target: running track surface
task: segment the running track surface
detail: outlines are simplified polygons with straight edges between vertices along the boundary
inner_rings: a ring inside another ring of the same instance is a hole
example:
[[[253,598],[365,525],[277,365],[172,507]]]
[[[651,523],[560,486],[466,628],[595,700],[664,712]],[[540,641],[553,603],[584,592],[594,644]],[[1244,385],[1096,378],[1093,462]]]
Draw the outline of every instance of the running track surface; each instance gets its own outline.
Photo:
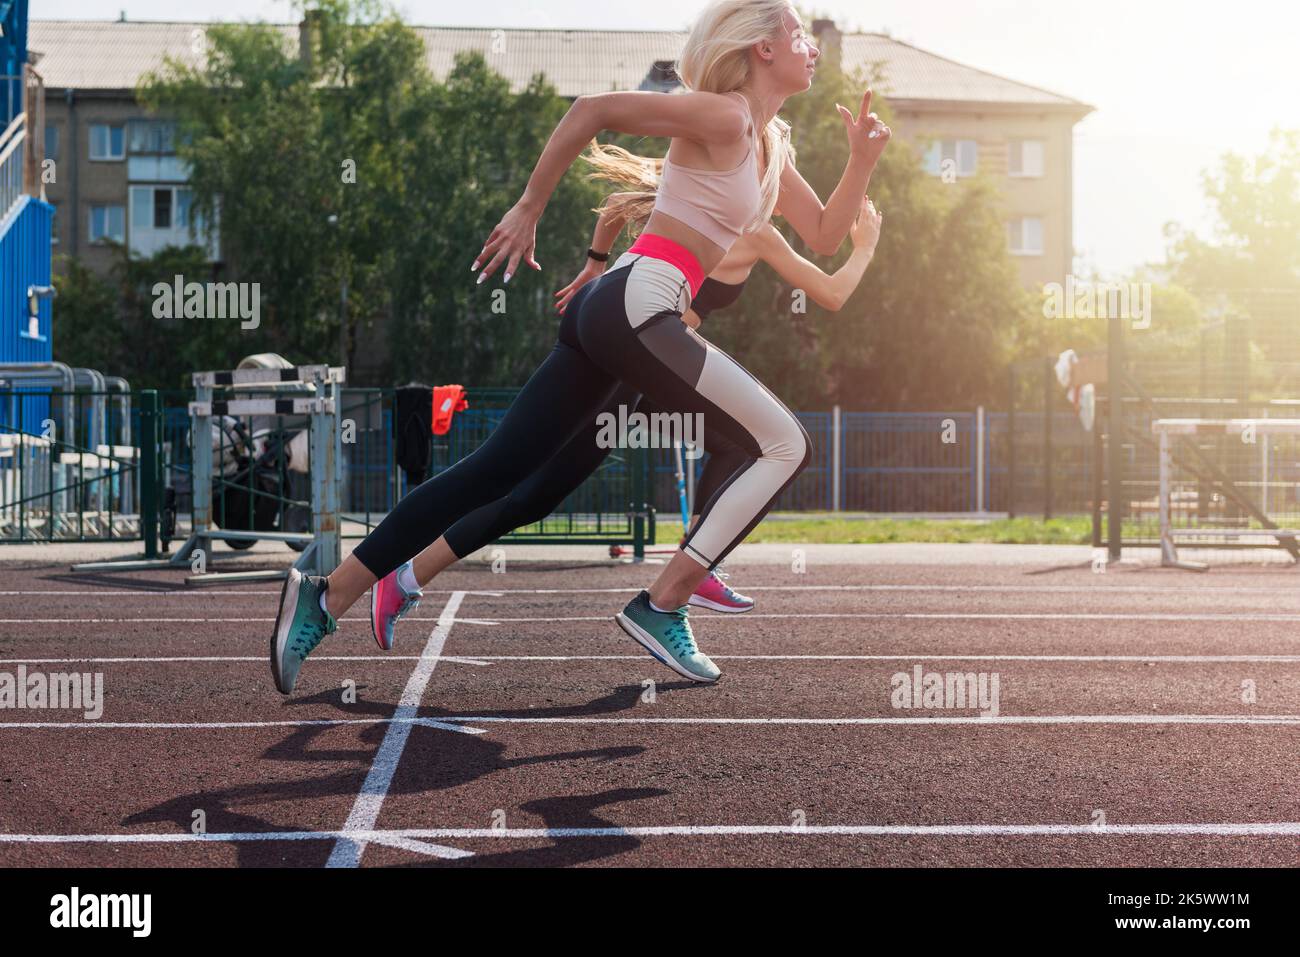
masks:
[[[73,711],[0,710],[0,865],[173,866],[783,865],[1294,866],[1300,859],[1300,594],[1293,571],[1236,566],[1202,575],[1171,570],[950,566],[815,566],[798,575],[775,565],[731,566],[731,582],[759,600],[757,612],[737,617],[692,610],[697,636],[725,673],[716,687],[691,686],[644,654],[609,618],[659,567],[611,563],[456,569],[438,579],[388,655],[375,648],[361,602],[305,666],[294,696],[275,692],[266,659],[279,582],[186,589],[178,572],[71,574],[65,566],[7,564],[0,590],[0,671],[102,671],[106,703],[98,721]],[[929,671],[997,674],[998,716],[981,718],[978,709],[893,708],[893,674]]]

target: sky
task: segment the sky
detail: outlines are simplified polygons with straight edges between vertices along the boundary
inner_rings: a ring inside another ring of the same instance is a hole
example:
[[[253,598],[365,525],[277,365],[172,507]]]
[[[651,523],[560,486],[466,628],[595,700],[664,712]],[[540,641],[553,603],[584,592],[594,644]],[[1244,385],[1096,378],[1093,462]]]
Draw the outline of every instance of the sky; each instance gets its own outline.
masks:
[[[880,31],[951,59],[1080,100],[1097,110],[1075,127],[1075,244],[1082,273],[1094,268],[1111,277],[1165,258],[1164,225],[1172,220],[1209,237],[1213,220],[1204,200],[1202,177],[1226,151],[1250,155],[1263,151],[1272,127],[1300,129],[1300,5],[1276,0],[1238,0],[1230,5],[1199,0],[854,0],[830,0],[800,7],[807,15],[832,18],[843,31]],[[479,0],[471,4],[434,0],[407,0],[393,4],[406,21],[417,25],[603,29],[687,29],[702,0],[654,0],[653,4],[618,0]],[[131,20],[297,20],[292,3],[258,0],[142,0],[30,0],[31,19],[117,19],[122,10]]]

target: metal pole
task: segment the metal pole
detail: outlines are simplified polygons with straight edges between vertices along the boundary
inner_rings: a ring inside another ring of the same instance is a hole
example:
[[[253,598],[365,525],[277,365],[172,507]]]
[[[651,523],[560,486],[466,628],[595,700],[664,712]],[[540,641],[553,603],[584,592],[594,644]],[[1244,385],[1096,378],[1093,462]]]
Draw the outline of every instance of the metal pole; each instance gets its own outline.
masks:
[[[1103,490],[1104,449],[1101,437],[1102,431],[1101,424],[1098,419],[1093,425],[1092,460],[1092,548],[1097,549],[1102,548],[1101,511],[1101,505]]]
[[[313,521],[313,542],[311,546],[315,575],[327,575],[341,563],[338,468],[341,460],[341,436],[339,428],[339,384],[315,382],[320,410],[312,414],[310,439],[311,447],[310,471],[312,487]]]
[[[985,409],[981,404],[976,411],[976,511],[982,514],[985,510],[985,471],[986,467],[985,454],[985,438],[986,434]]]
[[[213,470],[212,453],[211,414],[191,416],[192,505],[191,514],[191,535],[201,534],[208,531],[211,524]],[[205,385],[195,385],[195,401],[210,406],[213,396],[213,387]],[[205,542],[200,547],[207,547]]]
[[[644,448],[632,449],[632,496],[631,509],[633,517],[633,554],[635,560],[643,560],[645,556],[646,536],[646,474],[649,464],[648,450]]]
[[[341,281],[341,291],[340,340],[340,365],[346,368],[348,364],[348,282],[346,271]]]
[[[1052,420],[1053,414],[1054,372],[1052,360],[1049,356],[1044,363],[1043,473],[1044,477],[1044,500],[1043,515],[1045,521],[1052,517]]]
[[[1123,491],[1123,384],[1123,348],[1121,319],[1112,315],[1108,321],[1108,374],[1109,407],[1106,457],[1107,463],[1108,541],[1109,561],[1118,562],[1121,557],[1122,545]]]
[[[143,537],[145,559],[154,559],[158,557],[159,531],[158,509],[160,494],[159,490],[160,432],[159,397],[157,390],[146,390],[142,393],[140,434],[141,504],[141,533]]]
[[[837,403],[832,410],[832,511],[839,512],[842,508],[842,419],[841,408]]]
[[[688,510],[691,515],[695,515],[696,464],[699,459],[687,458],[686,481]]]
[[[1162,429],[1159,434],[1159,500],[1158,498],[1161,554],[1162,566],[1174,565],[1177,561],[1177,555],[1172,536],[1170,505],[1170,483],[1171,479],[1169,433]]]
[[[1269,451],[1269,436],[1266,432],[1261,443],[1261,503],[1260,510],[1267,515],[1269,508]]]
[[[1016,478],[1016,423],[1017,385],[1015,368],[1013,364],[1009,369],[1009,389],[1006,439],[1007,443],[1007,510],[1009,518],[1014,518],[1016,514],[1015,482]]]
[[[19,540],[24,542],[26,529],[25,489],[24,474],[26,470],[23,460],[26,444],[26,437],[23,426],[23,417],[25,402],[20,399],[17,405],[17,436],[16,461],[18,469],[19,525]]]

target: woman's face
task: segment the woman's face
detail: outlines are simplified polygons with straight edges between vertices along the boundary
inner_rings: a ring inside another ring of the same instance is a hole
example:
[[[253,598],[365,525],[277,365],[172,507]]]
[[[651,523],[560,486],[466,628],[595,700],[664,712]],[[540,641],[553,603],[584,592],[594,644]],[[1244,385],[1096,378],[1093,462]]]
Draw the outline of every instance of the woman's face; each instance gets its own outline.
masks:
[[[821,53],[813,44],[812,39],[805,31],[800,19],[794,9],[787,9],[783,17],[781,32],[772,48],[773,58],[770,70],[779,87],[789,95],[805,91],[811,86],[815,68],[815,62]]]

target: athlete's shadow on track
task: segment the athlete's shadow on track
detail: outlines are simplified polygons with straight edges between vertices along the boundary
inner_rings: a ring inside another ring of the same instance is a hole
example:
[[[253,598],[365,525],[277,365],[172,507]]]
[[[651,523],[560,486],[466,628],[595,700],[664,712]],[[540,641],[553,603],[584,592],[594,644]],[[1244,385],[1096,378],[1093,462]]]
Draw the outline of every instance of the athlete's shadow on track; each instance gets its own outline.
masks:
[[[204,811],[207,833],[238,833],[295,830],[328,830],[343,826],[337,810],[330,809],[326,822],[303,828],[303,815],[294,808],[280,815],[266,815],[264,807],[344,797],[347,809],[361,790],[377,750],[391,724],[385,722],[362,727],[359,748],[317,748],[318,739],[341,728],[337,725],[304,725],[293,728],[285,738],[267,747],[260,756],[266,761],[350,763],[351,769],[318,777],[260,781],[179,795],[124,818],[123,825],[170,824],[188,833],[196,810]],[[491,814],[502,802],[472,810],[469,825],[464,815],[439,814],[437,793],[517,768],[562,762],[609,761],[634,757],[647,750],[640,746],[621,746],[508,756],[509,741],[492,736],[494,722],[484,721],[484,735],[422,724],[412,727],[402,758],[387,790],[388,801],[405,796],[430,794],[428,815],[412,826],[491,826]],[[565,795],[536,799],[506,810],[508,815],[522,810],[542,817],[547,827],[614,827],[593,814],[593,808],[668,794],[667,790],[615,789],[595,795]],[[558,839],[552,847],[517,850],[465,859],[466,863],[559,865],[593,860],[623,852],[640,844],[639,838],[619,836],[610,838]],[[635,709],[644,689],[631,684],[586,704],[545,708],[497,710],[476,709],[474,716],[488,718],[586,717]],[[356,704],[344,705],[336,688],[288,701],[285,708],[331,705],[343,719],[389,718],[393,712],[392,702],[367,701],[361,686]],[[242,841],[234,843],[239,866],[284,865],[285,842]],[[436,720],[453,714],[443,709],[421,708],[417,717]],[[659,685],[660,692],[697,687],[688,681]],[[331,842],[310,842],[323,863]],[[320,809],[311,809],[311,819],[321,819]]]
[[[421,866],[492,867],[557,867],[572,866],[618,855],[636,849],[643,840],[628,834],[604,837],[551,838],[552,843],[543,847],[521,848],[494,853],[477,853],[473,856],[454,860],[422,859],[388,865],[392,867]],[[574,795],[533,800],[519,806],[519,811],[541,817],[545,828],[613,828],[619,825],[596,814],[596,809],[665,795],[670,792],[655,788],[619,788],[586,795]],[[491,842],[508,845],[521,842],[516,838],[494,838]],[[484,841],[478,840],[475,846],[482,846]]]

